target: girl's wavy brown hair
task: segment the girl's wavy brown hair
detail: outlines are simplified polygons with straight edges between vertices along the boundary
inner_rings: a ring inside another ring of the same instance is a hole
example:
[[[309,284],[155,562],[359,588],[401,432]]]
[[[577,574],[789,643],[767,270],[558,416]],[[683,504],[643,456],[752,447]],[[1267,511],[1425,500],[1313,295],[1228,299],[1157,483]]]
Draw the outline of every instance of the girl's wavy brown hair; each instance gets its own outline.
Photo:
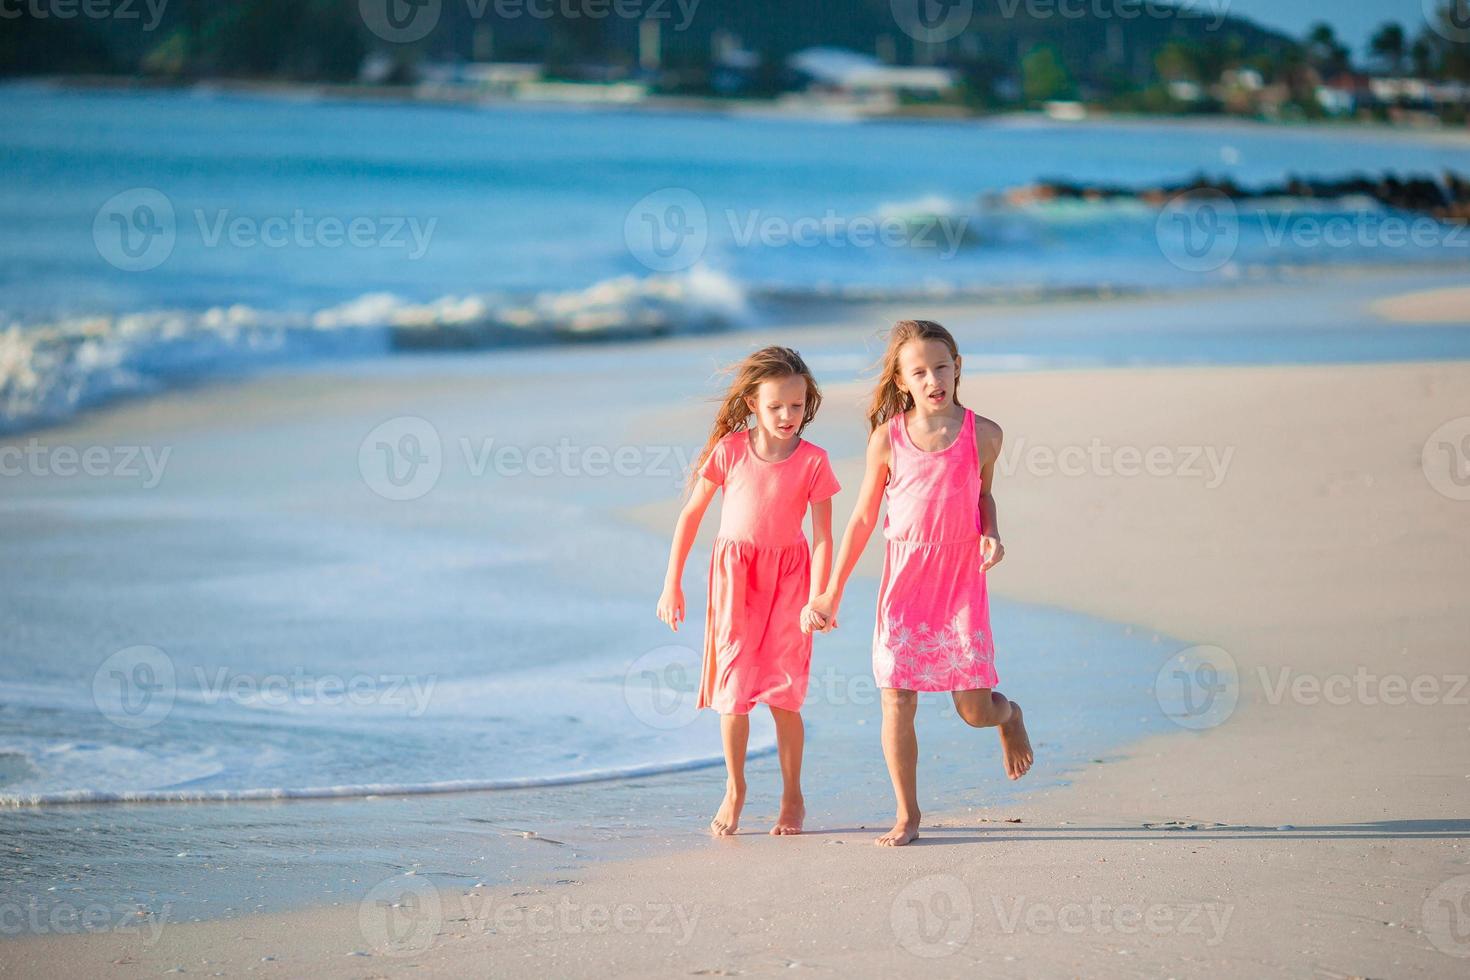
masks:
[[[755,396],[762,382],[797,376],[805,380],[806,392],[803,419],[797,434],[801,434],[817,414],[822,398],[819,388],[808,366],[794,349],[770,345],[754,352],[737,364],[727,368],[720,373],[731,375],[732,380],[720,403],[709,437],[690,474],[689,485],[693,486],[699,478],[699,472],[719,441],[728,434],[748,428],[751,414],[746,398]]]
[[[898,387],[899,355],[903,347],[911,341],[937,340],[945,344],[957,366],[956,377],[955,404],[960,404],[958,397],[958,368],[960,357],[957,345],[951,333],[937,322],[926,320],[902,320],[897,322],[889,332],[885,351],[879,363],[878,381],[871,397],[867,414],[870,432],[913,406],[912,398]]]

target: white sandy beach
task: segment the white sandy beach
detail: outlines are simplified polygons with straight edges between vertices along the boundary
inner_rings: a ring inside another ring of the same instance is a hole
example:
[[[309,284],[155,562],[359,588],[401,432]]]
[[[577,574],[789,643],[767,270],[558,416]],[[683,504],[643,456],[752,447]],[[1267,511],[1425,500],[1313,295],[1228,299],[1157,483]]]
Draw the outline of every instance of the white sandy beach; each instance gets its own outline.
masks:
[[[1069,783],[1003,806],[958,810],[929,795],[921,842],[897,851],[870,846],[890,811],[859,813],[796,838],[771,838],[753,816],[738,837],[590,867],[571,880],[447,892],[406,879],[353,905],[164,927],[156,933],[16,937],[0,946],[0,975],[12,977],[187,974],[333,977],[506,975],[605,976],[766,974],[791,968],[833,975],[1035,976],[1462,977],[1470,960],[1470,657],[1470,504],[1430,434],[1470,413],[1470,362],[1342,366],[1210,367],[1045,371],[965,377],[961,399],[1004,425],[1013,461],[996,487],[1007,557],[989,581],[999,596],[1073,609],[1212,648],[1212,664],[1238,674],[1208,726],[1148,738],[1075,773],[1048,773],[1044,749],[1034,778],[1066,776]],[[287,420],[322,380],[255,382],[201,396],[132,404],[76,427],[202,426],[212,413],[240,428]],[[338,378],[321,397],[340,410],[373,411],[385,390],[470,409],[477,382],[428,366],[413,384]],[[691,443],[705,425],[702,412],[657,404],[626,424],[627,439],[658,425]],[[1034,739],[1045,742],[1048,720],[1075,709],[1038,689],[1006,692],[1024,704]],[[730,337],[674,340],[662,352],[705,365]],[[829,385],[823,423],[856,410],[865,385]],[[861,460],[840,458],[839,523],[851,507]],[[656,529],[671,526],[676,499],[628,515]],[[739,343],[794,342],[839,328],[741,335]],[[976,766],[999,766],[993,733],[976,733]],[[1419,321],[1432,301],[1421,297],[1382,309]],[[870,612],[844,607],[844,631],[869,630]],[[1160,642],[1157,665],[1167,673],[1179,648]],[[270,401],[245,396],[269,382]],[[872,310],[849,329],[871,329]]]

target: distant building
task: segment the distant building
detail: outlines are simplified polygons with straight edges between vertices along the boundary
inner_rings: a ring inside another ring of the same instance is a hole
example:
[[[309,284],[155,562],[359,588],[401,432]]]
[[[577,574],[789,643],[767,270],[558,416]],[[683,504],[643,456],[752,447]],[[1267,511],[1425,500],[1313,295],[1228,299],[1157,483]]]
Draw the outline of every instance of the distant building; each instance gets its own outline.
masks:
[[[1167,82],[1166,86],[1171,98],[1178,102],[1195,103],[1202,101],[1205,96],[1204,88],[1197,81],[1180,79]]]
[[[1370,80],[1367,75],[1355,72],[1342,72],[1317,87],[1315,94],[1316,100],[1323,110],[1332,115],[1346,116],[1355,114],[1361,107],[1373,101]]]
[[[576,81],[547,80],[542,65],[531,63],[505,62],[456,62],[452,63],[427,63],[419,66],[418,92],[425,97],[452,100],[499,98],[541,102],[602,103],[625,103],[643,101],[649,94],[649,86],[640,82],[614,79],[612,70],[590,65],[587,72],[605,71],[610,77],[606,80]]]
[[[1380,104],[1431,109],[1470,104],[1470,87],[1462,82],[1448,81],[1440,82],[1414,77],[1397,77],[1386,76],[1371,78],[1370,89],[1375,101]]]
[[[762,63],[761,55],[744,47],[739,37],[728,31],[715,31],[711,40],[710,87],[717,93],[723,95],[739,95],[750,89],[754,83]]]
[[[1220,84],[1226,87],[1251,92],[1260,92],[1265,86],[1265,80],[1260,71],[1252,68],[1236,68],[1223,71],[1220,77]]]
[[[1053,100],[1043,103],[1042,110],[1052,120],[1067,122],[1074,122],[1081,121],[1087,118],[1088,112],[1086,105],[1080,102],[1068,100]]]
[[[1280,93],[1273,93],[1260,71],[1249,68],[1224,69],[1216,83],[1208,87],[1207,94],[1226,112],[1240,115],[1271,114],[1279,107]]]
[[[958,76],[950,70],[932,67],[903,67],[888,65],[876,58],[846,49],[815,47],[800,51],[788,58],[786,64],[809,92],[839,96],[862,102],[897,102],[900,97],[940,98],[955,90]]]
[[[528,63],[500,62],[472,63],[462,66],[461,79],[465,84],[476,87],[489,94],[512,96],[524,85],[540,81],[543,73],[540,65]]]
[[[1459,82],[1438,82],[1418,77],[1374,76],[1353,72],[1345,72],[1320,85],[1316,91],[1317,100],[1324,110],[1336,115],[1351,115],[1366,110],[1387,110],[1394,119],[1404,113],[1431,113],[1448,108],[1470,104],[1470,88]]]

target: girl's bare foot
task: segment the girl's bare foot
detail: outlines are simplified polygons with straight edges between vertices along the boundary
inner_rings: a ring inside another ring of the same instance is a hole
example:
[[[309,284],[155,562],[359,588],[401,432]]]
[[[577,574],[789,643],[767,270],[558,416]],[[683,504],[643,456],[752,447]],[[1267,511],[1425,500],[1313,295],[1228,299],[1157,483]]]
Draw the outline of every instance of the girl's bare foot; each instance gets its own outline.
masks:
[[[1021,708],[1016,702],[1011,701],[1012,713],[1010,719],[998,728],[1003,755],[1004,766],[1009,779],[1018,780],[1028,772],[1033,762],[1033,751],[1023,719]]]
[[[919,837],[918,831],[920,820],[917,814],[910,819],[900,816],[890,832],[875,839],[875,844],[879,846],[890,846],[894,847],[907,845]]]
[[[804,800],[798,796],[792,799],[783,799],[777,821],[770,831],[771,835],[793,835],[802,833],[805,814]]]
[[[727,783],[727,791],[724,801],[710,824],[711,835],[718,837],[736,835],[745,795],[745,787]]]

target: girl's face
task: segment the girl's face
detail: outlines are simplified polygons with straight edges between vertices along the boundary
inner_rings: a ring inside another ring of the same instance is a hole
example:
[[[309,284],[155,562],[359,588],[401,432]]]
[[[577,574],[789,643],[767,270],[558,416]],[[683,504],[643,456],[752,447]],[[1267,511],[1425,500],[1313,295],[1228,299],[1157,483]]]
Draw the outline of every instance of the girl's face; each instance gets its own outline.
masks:
[[[953,398],[959,370],[958,359],[951,356],[948,346],[940,340],[913,340],[905,344],[899,351],[896,382],[899,389],[910,395],[916,405],[927,411],[937,411],[948,407]]]
[[[805,379],[796,375],[762,381],[755,395],[746,398],[747,405],[756,417],[757,423],[769,437],[778,440],[790,439],[796,435],[802,424],[806,403],[807,387]]]

